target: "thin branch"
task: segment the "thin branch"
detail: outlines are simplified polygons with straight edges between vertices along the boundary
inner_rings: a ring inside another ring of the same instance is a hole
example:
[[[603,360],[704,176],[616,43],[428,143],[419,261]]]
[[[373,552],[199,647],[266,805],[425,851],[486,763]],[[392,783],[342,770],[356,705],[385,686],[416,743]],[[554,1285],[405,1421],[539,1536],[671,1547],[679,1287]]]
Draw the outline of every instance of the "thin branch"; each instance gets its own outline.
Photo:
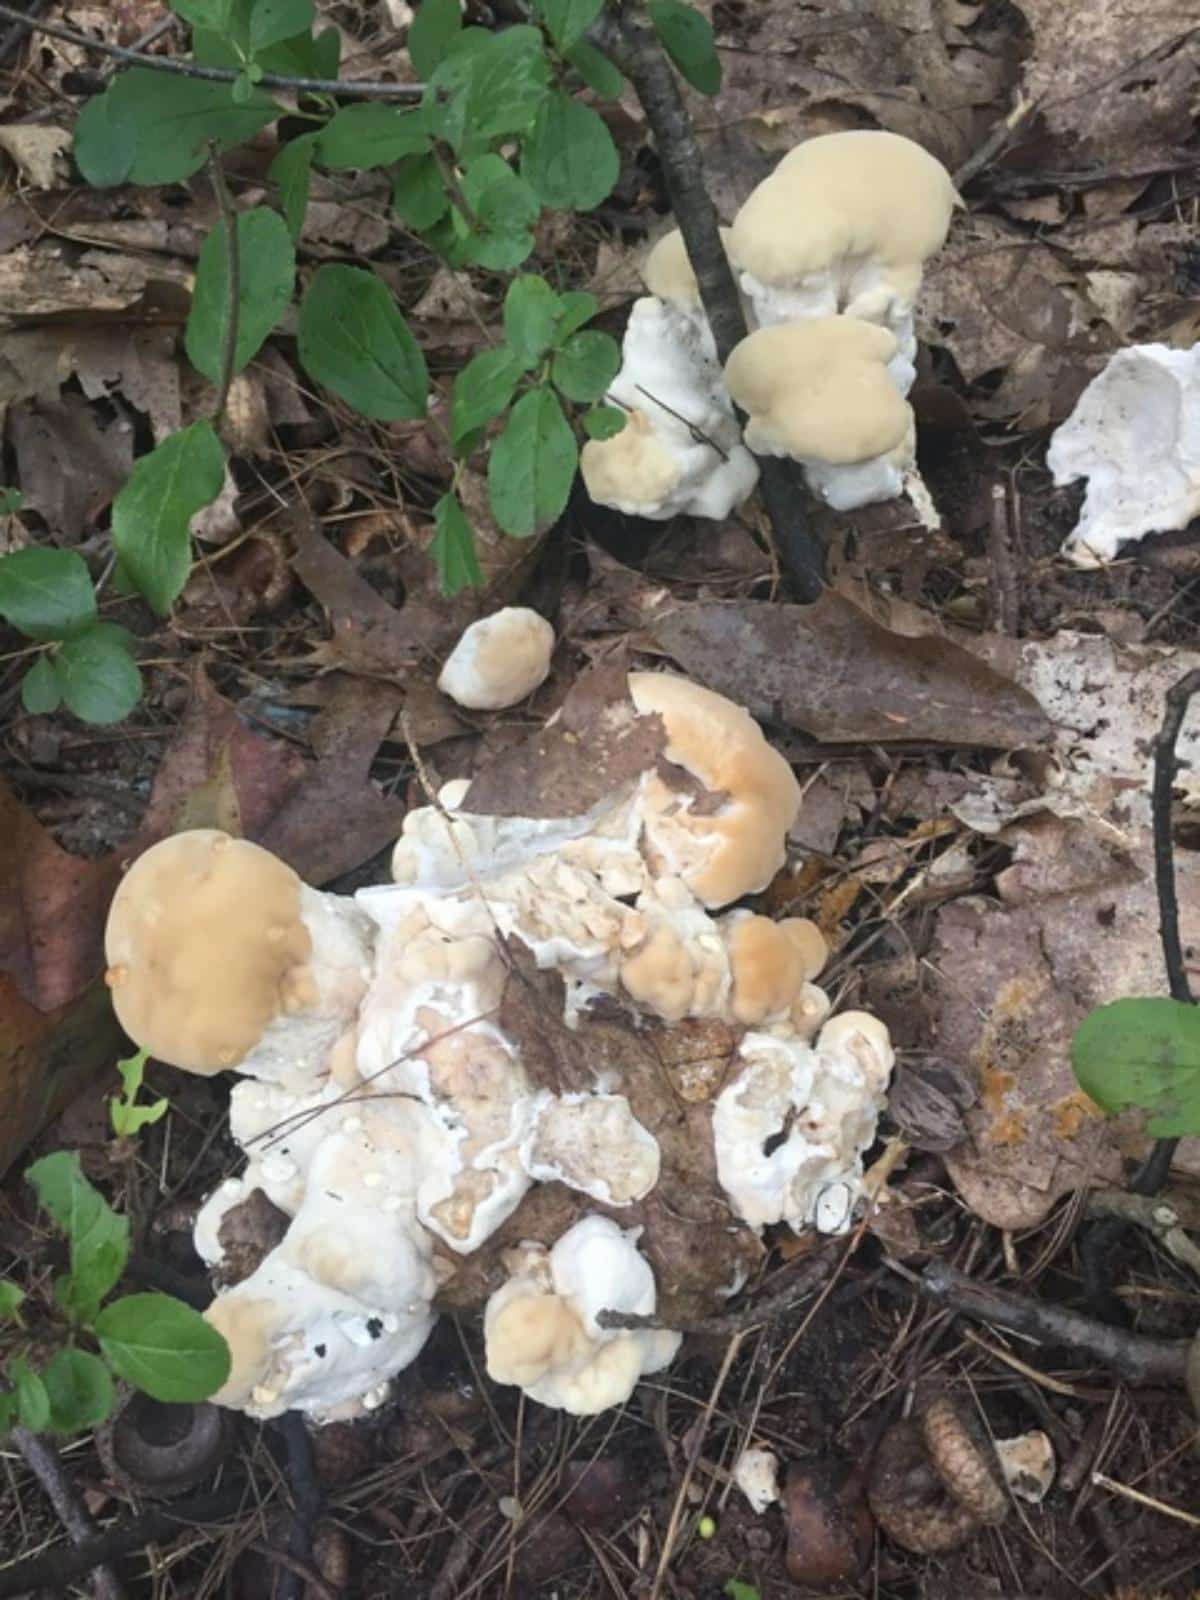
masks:
[[[639,98],[654,140],[672,210],[682,234],[721,364],[748,334],[736,284],[723,244],[716,210],[705,183],[703,165],[692,122],[673,70],[641,5],[630,0],[618,14],[605,13],[591,30],[592,36],[624,71]],[[759,458],[760,490],[781,562],[791,579],[798,598],[806,602],[817,600],[824,586],[824,553],[805,523],[803,481],[797,463],[774,457]]]
[[[46,1493],[60,1522],[75,1546],[82,1546],[97,1535],[95,1523],[69,1477],[57,1450],[50,1441],[21,1427],[12,1429],[12,1441]],[[97,1600],[124,1600],[124,1591],[112,1567],[107,1564],[97,1564],[92,1571],[92,1584]]]
[[[9,4],[0,4],[0,17],[27,31],[55,38],[129,65],[143,67],[188,78],[233,84],[243,76],[239,70],[201,66],[194,62],[149,54],[102,41],[65,25],[32,19]],[[257,87],[301,93],[328,95],[338,99],[361,99],[417,101],[424,95],[424,85],[366,81],[327,80],[265,73],[257,81]]]
[[[235,370],[240,317],[241,265],[237,210],[224,175],[218,148],[214,142],[209,147],[209,169],[227,242],[228,256],[227,318],[224,334],[217,398],[213,418],[214,426],[219,426],[227,405]]]

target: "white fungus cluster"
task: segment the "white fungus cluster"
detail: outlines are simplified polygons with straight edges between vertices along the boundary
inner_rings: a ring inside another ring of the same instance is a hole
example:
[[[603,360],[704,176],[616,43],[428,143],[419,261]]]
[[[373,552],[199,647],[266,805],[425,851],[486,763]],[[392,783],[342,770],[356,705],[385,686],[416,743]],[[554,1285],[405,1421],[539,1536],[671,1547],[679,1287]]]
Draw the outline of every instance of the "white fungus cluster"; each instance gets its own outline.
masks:
[[[644,265],[648,295],[635,302],[625,337],[622,367],[608,398],[628,412],[625,428],[608,440],[587,443],[580,464],[589,494],[599,503],[649,518],[667,518],[679,512],[720,519],[751,494],[758,476],[752,453],[788,457],[801,463],[811,490],[837,509],[849,509],[909,492],[924,521],[937,518],[915,471],[915,426],[906,396],[915,378],[914,308],[925,261],[943,245],[957,198],[950,176],[937,160],[912,140],[883,131],[857,130],[814,137],[793,149],[752,193],[723,237],[751,331],[720,371],[693,270],[677,230],[658,242]],[[733,405],[749,416],[744,438]]]
[[[651,1193],[660,1178],[661,1149],[613,1080],[559,1094],[534,1084],[500,1019],[510,937],[564,980],[566,1021],[585,1026],[588,1005],[601,995],[667,1023],[710,1017],[730,1025],[741,1042],[711,1116],[716,1169],[732,1215],[754,1230],[775,1222],[837,1230],[848,1224],[892,1061],[885,1028],[862,1012],[829,1017],[829,999],[814,982],[827,952],[813,923],[721,909],[765,887],[781,866],[800,794],[793,773],[745,712],[717,695],[671,675],[631,673],[626,717],[661,717],[666,761],[619,786],[585,816],[545,820],[468,814],[461,782],[407,817],[393,857],[393,882],[346,899],[313,893],[264,850],[214,833],[178,835],[146,852],[123,881],[110,918],[110,979],[124,1025],[150,1024],[129,997],[156,963],[181,991],[157,993],[152,1021],[157,1054],[204,1071],[231,1066],[248,1075],[232,1090],[230,1127],[249,1164],[208,1199],[196,1223],[197,1248],[212,1265],[222,1261],[222,1220],[257,1188],[291,1220],[282,1240],[245,1279],[219,1294],[208,1314],[232,1347],[232,1377],[216,1399],[264,1418],[295,1407],[319,1419],[356,1414],[386,1396],[388,1379],[415,1358],[431,1328],[438,1280],[493,1235],[535,1182],[559,1181],[618,1213]],[[489,1371],[546,1404],[589,1413],[626,1400],[639,1378],[669,1362],[679,1342],[672,1332],[606,1329],[600,1311],[655,1312],[655,1275],[637,1247],[638,1229],[593,1213],[550,1246],[523,1246],[484,1315]],[[283,1073],[290,1028],[308,1042],[310,1002],[331,989],[323,965],[333,949],[345,1006],[320,1072]],[[258,891],[240,910],[236,973],[222,961],[227,929],[207,916],[226,911],[242,868]],[[313,934],[331,916],[358,930],[354,983],[347,987],[343,948]],[[242,1016],[235,1031],[214,1029],[210,1016],[237,980]],[[163,912],[165,885],[173,880],[175,913]],[[264,1057],[255,1030],[273,1041]]]

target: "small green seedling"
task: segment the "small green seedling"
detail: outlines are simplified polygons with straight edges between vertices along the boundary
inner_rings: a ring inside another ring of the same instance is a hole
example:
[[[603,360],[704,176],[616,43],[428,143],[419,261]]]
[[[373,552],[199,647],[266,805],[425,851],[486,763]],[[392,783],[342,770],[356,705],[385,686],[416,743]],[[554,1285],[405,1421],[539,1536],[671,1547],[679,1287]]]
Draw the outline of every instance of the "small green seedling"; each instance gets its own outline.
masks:
[[[110,1097],[110,1118],[113,1129],[118,1138],[132,1138],[145,1126],[155,1123],[164,1116],[168,1108],[168,1100],[161,1097],[148,1103],[138,1104],[138,1097],[142,1088],[148,1053],[144,1048],[131,1057],[117,1062],[117,1069],[123,1084],[122,1094]]]
[[[731,1600],[760,1600],[760,1594],[756,1587],[736,1579],[730,1579],[726,1584],[724,1590],[725,1595]]]
[[[0,1333],[10,1350],[1,1368],[8,1387],[0,1385],[0,1436],[16,1425],[35,1433],[71,1434],[100,1425],[110,1414],[114,1403],[114,1375],[162,1402],[200,1402],[218,1390],[230,1374],[230,1353],[224,1338],[193,1309],[173,1297],[157,1293],[137,1293],[110,1299],[130,1256],[130,1227],[83,1174],[76,1152],[57,1152],[35,1163],[25,1172],[42,1208],[66,1237],[70,1249],[68,1270],[55,1278],[47,1296],[27,1294],[12,1283],[0,1281]]]

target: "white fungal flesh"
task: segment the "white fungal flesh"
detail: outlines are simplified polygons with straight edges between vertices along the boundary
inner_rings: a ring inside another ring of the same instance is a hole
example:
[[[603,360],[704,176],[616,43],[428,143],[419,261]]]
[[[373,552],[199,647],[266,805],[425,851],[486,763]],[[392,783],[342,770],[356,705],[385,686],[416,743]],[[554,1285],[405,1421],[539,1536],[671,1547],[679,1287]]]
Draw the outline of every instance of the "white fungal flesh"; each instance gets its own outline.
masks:
[[[1200,513],[1200,343],[1182,351],[1155,343],[1119,350],[1085,390],[1070,417],[1053,433],[1046,460],[1058,486],[1086,478],[1087,486],[1079,521],[1064,545],[1064,553],[1080,565],[1093,566],[1112,560],[1122,547],[1151,533],[1182,529]]]

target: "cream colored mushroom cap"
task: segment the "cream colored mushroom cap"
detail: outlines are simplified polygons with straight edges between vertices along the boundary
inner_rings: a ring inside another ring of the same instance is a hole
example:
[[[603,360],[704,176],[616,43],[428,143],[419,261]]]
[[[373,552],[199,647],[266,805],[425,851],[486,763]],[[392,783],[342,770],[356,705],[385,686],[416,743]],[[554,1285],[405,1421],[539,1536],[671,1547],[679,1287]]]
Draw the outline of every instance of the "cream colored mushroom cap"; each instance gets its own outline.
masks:
[[[871,256],[886,266],[918,268],[943,245],[958,198],[949,172],[924,147],[900,135],[878,130],[853,130],[817,136],[798,145],[747,199],[730,230],[729,251],[734,263],[764,284],[783,286],[828,269],[837,259]]]
[[[628,414],[622,431],[606,440],[588,440],[581,450],[580,469],[589,496],[599,505],[635,505],[658,509],[679,483],[683,470],[659,440],[648,415],[634,407]]]
[[[214,829],[183,831],[153,846],[133,863],[114,896],[106,928],[107,979],[118,1020],[128,1036],[160,1060],[204,1076],[235,1067],[258,1042],[273,1018],[311,1003],[314,985],[307,965],[313,945],[301,915],[301,880],[294,871],[265,849]]]
[[[725,368],[725,380],[733,400],[751,416],[745,435],[748,447],[834,465],[854,464],[885,454],[904,442],[913,427],[912,411],[888,373],[888,363],[896,354],[897,340],[886,328],[851,317],[833,316],[761,328],[736,345]]]
[[[467,626],[449,655],[438,679],[438,688],[458,704],[472,710],[499,710],[514,706],[538,688],[548,675],[556,637],[552,625],[536,612],[526,607],[505,607]]]
[[[666,759],[684,768],[714,795],[725,795],[725,804],[711,814],[688,817],[689,830],[709,845],[699,864],[683,874],[688,887],[708,906],[720,906],[764,888],[786,859],[786,835],[800,807],[800,788],[788,762],[770,746],[750,713],[722,696],[677,675],[634,671],[628,678],[630,694],[640,715],[660,714],[667,734]]]
[[[650,294],[664,301],[686,307],[698,305],[700,300],[699,285],[680,229],[674,229],[662,236],[650,250],[642,265],[641,275]],[[727,252],[730,248],[731,229],[722,226],[720,233]]]

